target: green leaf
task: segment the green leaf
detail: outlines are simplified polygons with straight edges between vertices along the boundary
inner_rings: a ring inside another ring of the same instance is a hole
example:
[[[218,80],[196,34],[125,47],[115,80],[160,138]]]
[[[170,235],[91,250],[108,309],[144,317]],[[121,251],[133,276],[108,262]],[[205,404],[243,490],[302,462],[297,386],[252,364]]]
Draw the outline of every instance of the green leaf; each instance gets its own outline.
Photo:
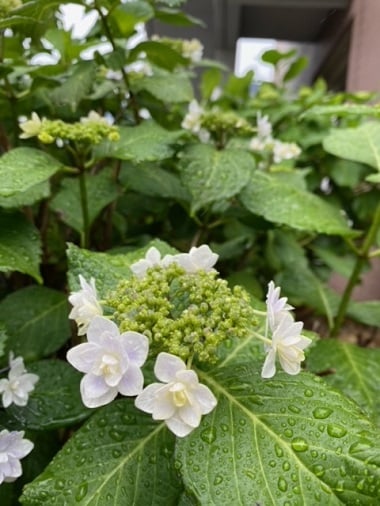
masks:
[[[169,172],[155,165],[141,164],[137,166],[124,164],[120,176],[120,180],[126,188],[149,196],[165,198],[172,198],[176,200],[189,200],[189,194],[182,185],[177,175]]]
[[[308,117],[318,117],[322,115],[335,116],[347,116],[351,115],[358,116],[380,116],[380,106],[375,104],[376,105],[369,105],[355,104],[347,103],[349,104],[333,105],[320,105],[314,106],[309,109],[302,114],[301,118]]]
[[[172,132],[166,130],[152,121],[146,121],[134,127],[119,127],[120,139],[118,142],[105,141],[95,148],[94,153],[97,159],[101,159],[106,157],[127,160],[131,160],[138,163],[140,162],[161,160],[171,157],[174,151],[172,146],[182,133],[180,131]]]
[[[78,278],[80,273],[86,279],[95,278],[97,290],[101,297],[104,297],[108,292],[116,287],[122,279],[127,279],[133,275],[129,267],[131,264],[144,257],[147,251],[151,247],[156,247],[163,255],[177,252],[165,243],[158,240],[154,240],[144,247],[137,249],[125,254],[116,254],[92,252],[78,247],[72,244],[68,245],[67,253],[69,264],[69,283],[71,290],[77,290],[79,286]]]
[[[201,78],[201,86],[200,84],[202,95],[202,99],[209,100],[214,90],[220,85],[222,77],[222,73],[220,69],[215,68],[211,68],[203,72]]]
[[[8,196],[0,196],[0,207],[7,208],[17,208],[34,204],[34,203],[46,198],[50,196],[50,186],[49,181],[44,181],[42,182],[30,187],[26,191],[20,192],[15,193]]]
[[[290,58],[296,55],[296,50],[293,49],[287,52],[281,52],[274,49],[271,49],[264,52],[261,57],[262,61],[268,63],[275,65],[281,61],[281,60],[285,60]]]
[[[380,498],[380,493],[377,485],[380,481],[379,434],[354,403],[323,383],[321,379],[305,373],[292,377],[279,372],[273,380],[262,380],[257,371],[257,364],[250,363],[218,369],[209,374],[201,373],[200,380],[211,388],[219,403],[212,413],[204,417],[199,428],[177,442],[176,457],[186,490],[193,494],[200,504],[235,505],[261,504],[268,506],[288,504],[294,506],[321,504],[332,506],[355,503],[369,506],[377,503]]]
[[[108,19],[114,26],[117,26],[119,33],[122,37],[128,37],[133,34],[137,23],[144,23],[150,20],[154,15],[154,11],[150,4],[142,0],[134,0],[118,6],[110,11]]]
[[[19,422],[24,429],[43,430],[49,430],[73,425],[88,417],[91,411],[83,405],[80,394],[80,382],[82,375],[65,362],[58,360],[44,360],[46,361],[35,362],[27,366],[27,371],[39,375],[39,380],[36,384],[35,389],[31,394],[27,406],[21,407],[14,405],[10,406],[7,410],[8,414]]]
[[[326,151],[334,155],[342,158],[364,163],[380,171],[380,123],[370,122],[361,125],[356,128],[338,129],[331,131],[330,135],[325,138],[323,142],[323,146]]]
[[[166,75],[157,75],[146,77],[136,80],[133,84],[134,91],[138,92],[141,91],[147,91],[157,99],[167,103],[179,103],[188,102],[193,99],[193,91],[191,82],[187,76],[178,73],[172,74],[168,74]]]
[[[308,65],[308,58],[304,56],[303,56],[292,62],[292,63],[287,71],[284,76],[283,81],[286,82],[293,79],[299,75]]]
[[[18,194],[25,192],[39,184],[46,181],[59,170],[63,166],[60,162],[49,155],[40,150],[26,147],[20,147],[12,150],[3,155],[0,159],[0,197],[7,197],[14,196],[16,198],[21,196]]]
[[[41,253],[41,244],[37,229],[21,214],[17,213],[0,212],[0,272],[8,272],[17,271],[31,276],[39,282],[43,282],[39,270],[39,265]]]
[[[230,198],[237,194],[247,183],[254,169],[254,161],[250,154],[244,151],[231,149],[217,150],[210,145],[198,144],[189,147],[182,155],[180,163],[180,172],[183,183],[193,197],[191,208],[192,214],[201,208],[214,202]]]
[[[61,348],[70,336],[70,327],[68,317],[68,303],[65,294],[52,289],[40,286],[28,286],[10,294],[0,302],[0,321],[4,323],[8,336],[7,351],[12,351],[17,355],[21,355],[28,361],[47,356]]]
[[[317,255],[331,270],[333,272],[341,275],[348,279],[353,271],[356,259],[353,255],[343,255],[333,251],[329,248],[319,247],[312,247],[313,250]]]
[[[367,325],[372,326],[380,327],[380,301],[374,300],[375,301],[355,302],[351,302],[349,306],[348,313],[351,317],[358,321]]]
[[[79,182],[79,178],[67,178],[62,181],[61,188],[51,202],[51,209],[57,212],[62,220],[68,225],[81,233],[84,229]],[[88,199],[88,206],[89,224],[91,225],[103,209],[117,198],[119,194],[117,185],[112,178],[112,169],[106,169],[95,175],[86,174],[85,177]]]
[[[241,200],[243,204],[249,211],[275,223],[287,225],[293,228],[306,231],[347,236],[356,234],[350,228],[338,209],[333,207],[314,194],[296,188],[278,180],[275,176],[256,171],[251,179],[250,183],[244,188],[241,194]]]
[[[360,407],[380,425],[380,405],[378,401],[378,387],[380,380],[380,349],[362,348],[351,344],[338,341],[336,339],[320,340],[311,351],[307,359],[307,365],[308,369],[316,373],[320,373],[324,375],[324,380],[357,402]]]
[[[158,424],[150,417],[138,411],[131,400],[120,400],[99,410],[69,441],[55,459],[35,481],[25,487],[21,502],[26,506],[58,504],[92,506],[110,504],[117,506],[133,505],[138,506],[165,506],[177,504],[182,491],[182,487],[177,477],[173,457],[175,439],[163,423]],[[72,471],[80,465],[80,472]]]
[[[5,354],[6,340],[7,342],[8,337],[7,332],[5,328],[5,326],[1,321],[0,324],[0,358],[4,356]]]
[[[156,19],[161,22],[173,25],[187,27],[197,25],[205,28],[206,26],[202,20],[188,14],[177,9],[164,8],[156,9],[155,14]]]
[[[178,65],[184,65],[189,61],[176,51],[163,43],[156,41],[144,41],[133,48],[130,53],[130,58],[133,60],[138,59],[141,52],[145,52],[148,59],[153,63],[158,66],[168,70],[173,70]]]

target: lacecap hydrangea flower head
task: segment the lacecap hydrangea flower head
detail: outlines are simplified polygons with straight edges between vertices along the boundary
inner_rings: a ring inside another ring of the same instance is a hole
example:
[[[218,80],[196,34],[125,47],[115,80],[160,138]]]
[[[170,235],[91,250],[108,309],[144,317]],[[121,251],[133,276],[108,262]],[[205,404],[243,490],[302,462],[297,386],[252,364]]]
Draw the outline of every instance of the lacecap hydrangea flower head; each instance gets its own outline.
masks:
[[[24,439],[24,431],[9,431],[6,429],[0,430],[0,485],[4,482],[12,482],[22,475],[22,469],[20,460],[26,456],[32,451],[34,444],[27,439]]]

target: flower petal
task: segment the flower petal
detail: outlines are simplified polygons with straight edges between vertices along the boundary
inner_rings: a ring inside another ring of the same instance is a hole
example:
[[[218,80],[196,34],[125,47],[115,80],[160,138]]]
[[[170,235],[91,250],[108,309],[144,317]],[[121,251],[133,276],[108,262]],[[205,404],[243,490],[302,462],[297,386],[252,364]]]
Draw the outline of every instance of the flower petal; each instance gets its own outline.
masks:
[[[66,357],[69,363],[75,368],[81,372],[85,373],[90,372],[92,368],[97,356],[99,352],[99,348],[98,345],[91,343],[82,343],[68,350]]]
[[[214,409],[217,404],[217,399],[208,387],[202,384],[199,384],[196,389],[193,390],[193,395],[196,401],[198,402],[200,410],[202,414],[206,414],[210,412]]]
[[[186,370],[186,366],[184,362],[178,357],[171,354],[165,352],[161,352],[157,357],[154,369],[155,376],[161,381],[166,383],[175,380],[177,372],[181,371]]]
[[[80,385],[80,390],[82,398],[83,403],[86,407],[93,408],[101,406],[109,403],[116,397],[118,392],[117,387],[110,387],[105,383],[103,378],[101,377],[90,374],[86,374],[82,379]]]
[[[149,342],[148,338],[144,335],[137,332],[132,331],[128,331],[120,335],[120,341],[122,345],[123,349],[125,349],[128,355],[129,360],[139,367],[141,367],[145,362],[148,354],[149,348]]]
[[[165,422],[167,426],[176,436],[180,437],[184,437],[188,435],[195,428],[188,425],[180,419],[176,417],[168,418]]]
[[[265,359],[262,370],[261,374],[262,378],[269,378],[273,377],[276,371],[275,358],[276,360],[276,351],[272,348],[271,347]]]
[[[164,385],[161,383],[152,383],[145,388],[135,399],[135,406],[139,409],[145,412],[149,413],[153,413],[157,399],[157,396]]]
[[[120,336],[119,330],[116,324],[110,320],[106,318],[99,316],[95,316],[91,321],[88,327],[87,333],[87,337],[88,341],[94,343],[98,344],[102,344],[103,340],[102,338],[104,334],[111,336]]]
[[[192,404],[188,403],[178,409],[178,416],[185,424],[195,428],[199,426],[201,419],[201,414],[198,403]]]
[[[140,368],[130,363],[127,370],[124,374],[118,385],[118,390],[122,395],[129,396],[135,396],[141,393],[143,390],[144,379],[143,374]]]

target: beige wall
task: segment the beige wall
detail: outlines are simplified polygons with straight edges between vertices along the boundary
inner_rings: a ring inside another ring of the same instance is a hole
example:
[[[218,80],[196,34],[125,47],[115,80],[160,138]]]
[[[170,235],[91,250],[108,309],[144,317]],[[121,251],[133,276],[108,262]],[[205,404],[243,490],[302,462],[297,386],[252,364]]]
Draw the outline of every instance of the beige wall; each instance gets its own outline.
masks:
[[[350,16],[352,20],[352,28],[347,80],[347,91],[380,91],[380,0],[352,0]]]

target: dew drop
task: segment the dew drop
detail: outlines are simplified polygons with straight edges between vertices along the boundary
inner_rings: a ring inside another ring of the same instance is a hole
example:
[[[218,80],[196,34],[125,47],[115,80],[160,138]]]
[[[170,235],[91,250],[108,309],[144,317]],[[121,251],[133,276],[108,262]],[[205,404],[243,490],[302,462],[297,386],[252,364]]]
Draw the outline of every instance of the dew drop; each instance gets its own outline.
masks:
[[[365,486],[365,480],[363,479],[359,481],[356,486],[359,491],[363,491]]]
[[[286,492],[288,488],[288,486],[287,482],[283,477],[279,477],[278,482],[278,487],[281,492]]]
[[[111,431],[110,429],[109,435],[112,439],[119,442],[123,440],[125,438],[125,434],[122,432],[116,429],[112,429]]]
[[[269,462],[269,466],[273,468],[276,466],[276,461],[274,460],[270,460]]]
[[[282,457],[283,455],[283,451],[281,447],[279,445],[275,444],[275,452],[277,456],[278,457]]]
[[[114,449],[112,452],[112,456],[115,458],[119,458],[122,454],[121,450],[117,449]]]
[[[328,424],[327,427],[327,432],[331,437],[340,438],[346,435],[347,434],[347,430],[342,426],[335,424]]]
[[[316,450],[312,450],[311,453],[312,457],[314,458],[318,457],[318,452]]]
[[[253,480],[257,479],[256,478],[256,473],[253,473],[255,472],[249,470],[245,470],[244,473],[246,476]]]
[[[314,394],[313,390],[309,389],[305,389],[304,394],[307,397],[312,397]]]
[[[349,453],[354,454],[355,454],[368,451],[372,446],[370,442],[366,439],[362,439],[352,444],[349,449]]]
[[[215,441],[216,437],[216,431],[215,427],[209,427],[201,432],[201,439],[205,442],[209,444],[213,443]]]
[[[79,502],[86,496],[88,489],[88,484],[86,483],[82,483],[78,489],[75,496],[76,501]]]
[[[318,477],[324,476],[325,470],[324,466],[318,464],[314,466],[313,465],[312,471],[313,469],[314,474]]]
[[[223,481],[223,477],[220,475],[216,475],[214,479],[213,485],[218,485],[222,483]]]
[[[343,480],[339,480],[337,483],[335,491],[336,490],[338,492],[343,492],[344,490],[344,482]]]
[[[57,480],[55,484],[55,488],[58,490],[61,490],[65,488],[65,481],[63,480]]]
[[[294,405],[289,405],[288,408],[291,412],[298,414],[301,411],[300,408]]]
[[[289,438],[293,436],[293,430],[291,429],[287,429],[284,431],[284,435]]]
[[[307,442],[302,438],[301,437],[297,437],[292,440],[291,445],[294,450],[298,452],[302,452],[307,451],[309,447]]]
[[[227,432],[229,428],[228,425],[224,424],[221,424],[221,429],[225,432]]]
[[[107,421],[106,418],[99,418],[98,422],[97,420],[97,425],[100,427],[105,427],[107,425]]]
[[[324,419],[330,416],[333,411],[334,410],[324,407],[318,407],[313,410],[313,416],[317,419]]]
[[[290,463],[288,461],[284,461],[282,467],[284,471],[288,471],[290,468]]]

